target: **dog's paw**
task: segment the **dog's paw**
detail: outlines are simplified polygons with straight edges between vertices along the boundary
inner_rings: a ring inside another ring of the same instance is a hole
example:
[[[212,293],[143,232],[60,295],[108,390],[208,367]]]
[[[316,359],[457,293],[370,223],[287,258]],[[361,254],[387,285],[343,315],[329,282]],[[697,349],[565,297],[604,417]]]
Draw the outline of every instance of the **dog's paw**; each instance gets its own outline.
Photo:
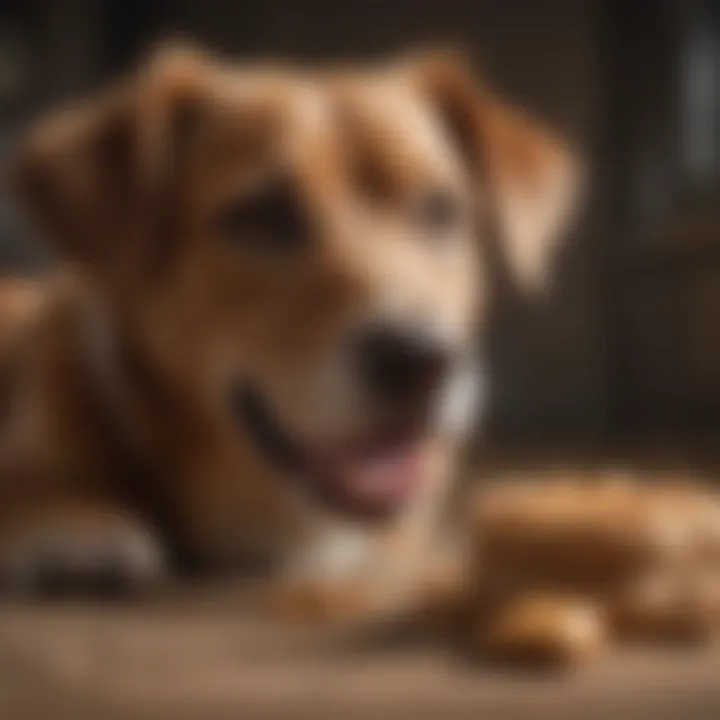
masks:
[[[165,554],[160,540],[142,523],[118,512],[72,510],[67,512],[55,512],[14,523],[14,529],[0,538],[0,586],[6,594],[38,596],[51,595],[107,595],[131,593],[146,589],[157,582],[166,570]]]

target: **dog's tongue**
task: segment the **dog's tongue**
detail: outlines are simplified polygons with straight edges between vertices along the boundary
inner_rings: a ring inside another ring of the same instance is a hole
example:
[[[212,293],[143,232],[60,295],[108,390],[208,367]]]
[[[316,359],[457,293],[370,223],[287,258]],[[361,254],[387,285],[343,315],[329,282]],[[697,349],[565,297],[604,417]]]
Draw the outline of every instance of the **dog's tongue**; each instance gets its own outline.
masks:
[[[421,443],[410,443],[400,446],[360,452],[347,452],[324,458],[323,466],[328,483],[332,483],[335,490],[341,492],[347,499],[366,507],[380,509],[395,506],[402,503],[414,492],[421,480],[423,447]]]

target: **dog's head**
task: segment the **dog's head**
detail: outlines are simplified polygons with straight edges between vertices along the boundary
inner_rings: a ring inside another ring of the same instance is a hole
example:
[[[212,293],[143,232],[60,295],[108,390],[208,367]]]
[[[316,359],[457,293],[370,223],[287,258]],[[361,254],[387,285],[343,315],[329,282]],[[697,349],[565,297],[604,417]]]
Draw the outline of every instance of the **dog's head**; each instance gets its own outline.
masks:
[[[19,154],[16,179],[25,201],[63,257],[83,268],[101,290],[116,324],[131,327],[163,374],[221,413],[233,414],[252,444],[282,473],[304,474],[325,499],[349,509],[384,513],[401,507],[420,481],[426,445],[441,436],[458,434],[473,396],[473,357],[486,304],[492,227],[503,264],[522,285],[539,281],[575,185],[574,165],[561,145],[517,111],[503,105],[476,84],[462,60],[434,53],[359,71],[314,72],[278,67],[236,69],[187,49],[160,51],[134,80],[41,125]]]

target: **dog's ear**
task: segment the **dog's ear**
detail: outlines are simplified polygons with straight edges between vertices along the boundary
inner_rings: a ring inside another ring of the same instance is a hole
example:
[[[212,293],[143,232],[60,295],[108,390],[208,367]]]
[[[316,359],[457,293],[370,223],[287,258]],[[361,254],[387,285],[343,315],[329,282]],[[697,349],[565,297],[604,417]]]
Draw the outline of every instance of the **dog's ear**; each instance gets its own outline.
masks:
[[[577,204],[582,181],[580,162],[575,154],[535,118],[501,101],[475,77],[470,64],[462,55],[454,51],[433,51],[413,58],[409,64],[415,80],[437,106],[470,163],[470,170],[479,187],[486,217],[490,213],[498,235],[499,250],[503,262],[514,281],[524,288],[536,289],[547,277],[556,245]]]
[[[122,259],[139,255],[150,229],[144,226],[151,216],[148,205],[157,202],[159,189],[187,134],[188,120],[202,103],[209,62],[199,51],[187,47],[169,46],[155,51],[134,77],[103,94],[50,116],[31,130],[21,143],[11,165],[10,183],[21,206],[62,258],[81,263],[96,270],[113,268]]]

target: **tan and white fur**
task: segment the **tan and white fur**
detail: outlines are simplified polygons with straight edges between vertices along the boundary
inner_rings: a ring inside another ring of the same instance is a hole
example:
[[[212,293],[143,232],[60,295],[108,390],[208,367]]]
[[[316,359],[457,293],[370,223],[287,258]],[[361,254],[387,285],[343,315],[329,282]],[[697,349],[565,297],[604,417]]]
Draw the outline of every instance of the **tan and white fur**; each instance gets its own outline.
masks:
[[[521,289],[541,282],[577,183],[576,166],[562,143],[475,82],[463,60],[438,52],[365,67],[330,72],[277,65],[235,67],[191,48],[160,49],[136,75],[92,99],[42,121],[20,146],[12,178],[20,201],[61,258],[61,268],[32,290],[37,301],[23,305],[20,336],[9,355],[16,384],[4,433],[0,482],[0,571],[11,587],[35,588],[47,574],[81,585],[107,573],[129,582],[156,578],[169,558],[184,558],[203,568],[236,568],[259,557],[273,566],[273,575],[323,613],[356,608],[372,612],[400,606],[415,592],[462,444],[485,388],[476,353],[492,298],[487,228],[497,228],[502,262]],[[429,340],[444,352],[444,367],[389,409],[370,395],[358,364],[357,339],[373,327],[395,328]],[[229,389],[240,380],[253,388],[297,446],[328,472],[322,489],[342,495],[341,509],[313,493],[320,482],[273,462],[229,409]],[[424,421],[399,450],[390,442],[386,451],[403,469],[378,471],[358,447],[394,417],[411,426],[421,414]],[[392,507],[379,518],[353,512],[358,501],[389,505],[380,478],[395,486]]]

